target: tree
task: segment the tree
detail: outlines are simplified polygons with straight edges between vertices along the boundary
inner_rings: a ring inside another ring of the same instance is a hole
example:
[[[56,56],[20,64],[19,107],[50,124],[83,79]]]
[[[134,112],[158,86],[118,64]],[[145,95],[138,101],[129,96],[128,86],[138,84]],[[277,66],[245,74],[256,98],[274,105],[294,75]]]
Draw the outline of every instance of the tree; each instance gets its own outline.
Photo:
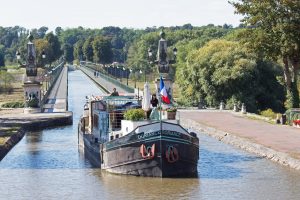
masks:
[[[97,62],[104,64],[111,63],[113,58],[113,53],[111,47],[111,41],[107,38],[105,38],[101,36],[98,36],[93,40],[92,44],[94,56],[94,61]]]
[[[61,47],[58,37],[53,34],[53,32],[51,32],[46,35],[46,39],[48,42],[51,50],[51,54],[47,55],[48,59],[48,60],[50,63],[50,64],[59,58],[62,54]]]
[[[279,92],[283,92],[283,88],[278,82],[275,75],[279,73],[274,73],[273,65],[263,60],[258,59],[256,55],[251,51],[235,42],[223,40],[212,40],[200,49],[192,51],[188,54],[185,68],[178,69],[177,78],[181,91],[183,99],[186,103],[194,103],[204,99],[209,106],[217,106],[222,100],[229,104],[244,102],[247,106],[247,110],[254,112],[267,108],[271,108],[280,112],[283,107],[283,99]],[[273,104],[265,104],[272,100]]]
[[[5,71],[1,70],[0,71],[0,93],[3,92],[10,92],[12,88],[11,84],[12,82],[13,80],[14,82],[14,77],[9,73]]]
[[[73,57],[78,60],[84,60],[83,55],[83,47],[84,41],[82,40],[80,40],[75,43],[73,53]]]
[[[93,37],[90,37],[84,42],[83,47],[83,53],[85,57],[88,61],[92,61],[93,59],[93,54],[94,56],[92,43],[93,41]]]
[[[73,53],[73,48],[70,44],[66,43],[63,48],[64,53],[64,57],[67,62],[72,62],[74,60]]]
[[[3,45],[0,45],[0,69],[4,67],[5,66],[5,62],[4,58],[5,54],[5,49]]]
[[[34,41],[36,49],[36,63],[38,67],[40,67],[42,66],[51,59],[53,53],[49,43],[46,39],[38,39],[34,40]],[[42,52],[45,51],[46,53],[46,58],[45,61],[42,57]]]
[[[299,69],[300,55],[300,31],[299,27],[300,21],[300,5],[298,0],[262,0],[258,1],[244,0],[238,0],[240,1],[230,3],[236,8],[236,12],[245,16],[243,22],[249,27],[244,35],[246,39],[246,44],[257,50],[262,54],[276,61],[278,58],[282,59],[285,82],[287,90],[287,95],[289,98],[289,103],[288,107],[299,107],[299,92],[297,86],[297,82]]]

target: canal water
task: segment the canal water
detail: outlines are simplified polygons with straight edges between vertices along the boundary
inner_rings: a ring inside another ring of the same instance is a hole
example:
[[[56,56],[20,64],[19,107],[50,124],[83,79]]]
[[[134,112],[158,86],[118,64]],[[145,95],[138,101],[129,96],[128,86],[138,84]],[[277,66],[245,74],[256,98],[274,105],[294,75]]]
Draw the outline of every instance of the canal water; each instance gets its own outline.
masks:
[[[198,164],[199,178],[179,178],[169,179],[123,176],[104,173],[90,164],[78,150],[77,145],[77,123],[81,114],[86,95],[95,94],[100,94],[99,90],[81,71],[70,71],[69,76],[69,108],[74,114],[74,126],[69,126],[28,133],[23,138],[0,163],[0,199],[120,199],[300,199],[300,172],[279,165],[270,161],[245,152],[220,142],[200,133],[200,159]]]

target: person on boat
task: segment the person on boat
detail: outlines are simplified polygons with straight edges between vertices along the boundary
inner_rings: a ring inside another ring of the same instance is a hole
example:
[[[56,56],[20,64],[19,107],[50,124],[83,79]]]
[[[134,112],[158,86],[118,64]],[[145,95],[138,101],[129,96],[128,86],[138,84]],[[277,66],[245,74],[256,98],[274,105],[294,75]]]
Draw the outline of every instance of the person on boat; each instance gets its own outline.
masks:
[[[158,103],[159,103],[157,97],[156,99],[156,94],[153,94],[150,102],[153,108],[156,107],[157,107]]]
[[[119,94],[116,89],[117,88],[113,88],[113,92],[109,95],[112,96],[119,96]]]

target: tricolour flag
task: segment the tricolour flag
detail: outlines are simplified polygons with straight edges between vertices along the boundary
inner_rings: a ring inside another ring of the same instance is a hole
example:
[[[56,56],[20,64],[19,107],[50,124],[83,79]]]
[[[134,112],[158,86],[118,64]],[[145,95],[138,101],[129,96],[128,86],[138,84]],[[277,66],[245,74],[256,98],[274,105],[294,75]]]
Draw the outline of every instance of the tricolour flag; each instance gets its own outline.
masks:
[[[160,77],[160,91],[162,102],[167,103],[165,104],[170,104],[170,100],[167,93],[162,77]]]

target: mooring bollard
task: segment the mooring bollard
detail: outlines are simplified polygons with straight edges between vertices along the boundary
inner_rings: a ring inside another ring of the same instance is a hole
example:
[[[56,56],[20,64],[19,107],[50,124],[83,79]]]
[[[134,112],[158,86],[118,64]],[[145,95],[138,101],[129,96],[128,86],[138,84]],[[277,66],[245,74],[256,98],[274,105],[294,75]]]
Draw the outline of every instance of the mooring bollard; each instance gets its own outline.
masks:
[[[223,101],[221,101],[220,106],[219,110],[220,108],[220,110],[224,110],[225,106]]]
[[[234,112],[238,112],[238,109],[236,103],[234,103],[233,110]]]
[[[242,103],[241,113],[244,114],[248,113],[246,111],[246,107],[244,103]]]

